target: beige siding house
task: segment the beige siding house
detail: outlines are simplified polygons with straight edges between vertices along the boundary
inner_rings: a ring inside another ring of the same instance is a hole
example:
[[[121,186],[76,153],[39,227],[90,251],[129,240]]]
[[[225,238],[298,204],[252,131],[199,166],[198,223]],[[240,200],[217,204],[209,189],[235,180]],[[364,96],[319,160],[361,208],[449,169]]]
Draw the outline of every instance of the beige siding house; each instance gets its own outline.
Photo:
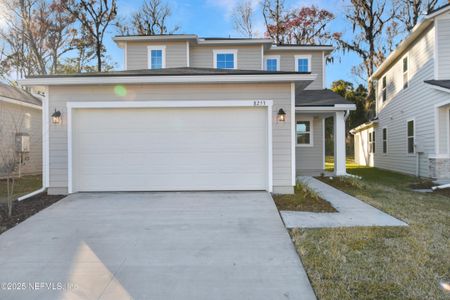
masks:
[[[399,46],[378,69],[371,78],[376,84],[376,109],[377,115],[375,119],[352,130],[355,137],[355,158],[358,163],[420,176],[435,178],[450,178],[450,129],[449,125],[450,93],[450,68],[448,64],[450,56],[450,4],[427,16]]]
[[[2,170],[1,166],[8,162],[12,157],[16,157],[19,163],[18,168],[15,172],[16,176],[41,174],[42,170],[42,105],[40,100],[20,89],[1,83],[0,84],[0,178],[7,174],[1,174],[7,170]]]
[[[83,191],[244,190],[264,190],[276,193],[292,193],[298,175],[306,171],[319,171],[324,169],[324,147],[323,120],[327,117],[335,118],[336,171],[338,175],[345,174],[345,118],[355,106],[325,88],[324,60],[333,50],[332,46],[312,45],[302,46],[274,45],[271,39],[203,38],[194,35],[164,35],[160,36],[120,36],[113,39],[124,51],[124,71],[52,76],[34,76],[21,81],[21,85],[45,87],[46,91],[44,105],[45,125],[44,186],[52,194],[71,193]],[[51,120],[51,114],[56,111],[62,118]]]

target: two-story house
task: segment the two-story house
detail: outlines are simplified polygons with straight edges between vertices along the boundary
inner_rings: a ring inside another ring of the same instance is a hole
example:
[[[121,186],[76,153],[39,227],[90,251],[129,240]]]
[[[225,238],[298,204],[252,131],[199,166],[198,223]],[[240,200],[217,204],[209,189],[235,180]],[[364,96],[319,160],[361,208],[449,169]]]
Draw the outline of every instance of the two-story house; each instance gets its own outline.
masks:
[[[439,179],[450,178],[450,3],[425,16],[424,20],[416,26],[407,38],[387,58],[370,79],[376,84],[376,118],[370,122],[361,125],[351,131],[354,135],[355,159],[357,163],[400,172]]]
[[[44,126],[44,139],[46,147],[44,158],[44,185],[50,193],[69,193],[81,191],[149,191],[198,190],[265,190],[276,193],[292,193],[299,173],[309,170],[322,170],[324,166],[324,118],[335,117],[335,138],[336,174],[345,174],[345,118],[355,106],[325,88],[325,70],[326,58],[334,49],[330,45],[274,45],[272,39],[226,38],[201,38],[196,35],[179,34],[154,36],[118,36],[113,39],[124,52],[124,71],[64,75],[34,76],[21,81],[22,85],[43,87],[46,91],[43,113],[47,116]]]

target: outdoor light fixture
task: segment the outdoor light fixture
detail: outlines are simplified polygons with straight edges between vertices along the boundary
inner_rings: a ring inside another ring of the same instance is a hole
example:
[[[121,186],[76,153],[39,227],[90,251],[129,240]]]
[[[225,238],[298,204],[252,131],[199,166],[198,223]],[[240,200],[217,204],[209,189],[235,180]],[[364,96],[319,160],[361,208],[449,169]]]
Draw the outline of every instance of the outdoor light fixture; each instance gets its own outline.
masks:
[[[277,117],[278,122],[285,122],[286,120],[286,113],[281,107],[278,112]]]
[[[55,124],[61,124],[62,120],[61,116],[61,112],[56,110],[55,108],[55,112],[51,115],[52,119],[52,123]]]

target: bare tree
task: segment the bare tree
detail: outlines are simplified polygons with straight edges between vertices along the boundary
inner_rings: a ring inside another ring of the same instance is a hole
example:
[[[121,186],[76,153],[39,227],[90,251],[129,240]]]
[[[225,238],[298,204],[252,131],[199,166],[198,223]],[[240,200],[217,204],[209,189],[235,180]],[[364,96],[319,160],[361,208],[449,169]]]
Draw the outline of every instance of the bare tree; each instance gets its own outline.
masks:
[[[116,0],[62,0],[60,4],[78,20],[85,31],[94,42],[94,46],[97,63],[97,71],[102,72],[102,65],[105,49],[103,41],[107,30],[117,16],[117,4]]]
[[[283,42],[284,22],[285,16],[286,14],[284,6],[284,0],[264,0],[263,5],[263,15],[267,29],[266,33],[269,37],[273,39],[276,44],[280,44]]]
[[[339,33],[334,34],[335,39],[344,51],[351,51],[355,53],[362,59],[362,63],[353,69],[354,73],[367,79],[374,73],[376,67],[385,59],[386,45],[384,38],[386,38],[386,28],[395,17],[395,13],[394,9],[388,7],[385,0],[351,0],[351,4],[349,7],[345,17],[351,22],[353,30],[353,34],[349,40],[345,38]],[[366,111],[373,111],[374,107],[374,91],[373,84],[370,80],[368,83],[368,93],[366,105]]]
[[[429,13],[434,10],[437,6],[440,0],[396,0],[397,13],[396,17],[400,23],[404,25],[406,31],[410,32],[420,20],[421,17]]]
[[[169,5],[161,0],[145,0],[140,9],[132,15],[131,22],[128,24],[126,20],[121,20],[116,24],[121,34],[126,35],[130,34],[149,35],[172,34],[179,30],[180,26],[176,25],[169,29],[168,25],[168,21],[172,14],[172,11]]]
[[[232,16],[233,18],[233,23],[234,29],[246,37],[251,38],[257,34],[254,30],[253,26],[253,22],[254,10],[252,2],[249,0],[245,0],[245,1],[238,3],[235,8]]]

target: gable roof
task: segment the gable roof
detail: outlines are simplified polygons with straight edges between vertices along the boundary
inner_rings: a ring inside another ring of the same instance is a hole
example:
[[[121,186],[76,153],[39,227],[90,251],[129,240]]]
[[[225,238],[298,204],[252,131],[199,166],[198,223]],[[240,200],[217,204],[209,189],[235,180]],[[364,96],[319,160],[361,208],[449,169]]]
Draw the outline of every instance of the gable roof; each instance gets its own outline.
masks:
[[[18,88],[2,83],[0,83],[0,101],[3,100],[10,102],[7,100],[20,102],[37,106],[42,106],[42,104],[41,100],[33,96],[27,92],[22,89]]]
[[[349,105],[354,105],[353,103],[347,100],[338,94],[328,89],[324,89],[322,90],[300,90],[296,92],[295,103],[296,107],[305,107],[312,106],[317,107],[324,106]]]
[[[424,82],[431,85],[448,90],[450,93],[450,80],[425,80]]]
[[[375,80],[379,79],[382,74],[390,67],[393,62],[399,58],[408,47],[424,32],[425,32],[434,21],[434,18],[450,10],[450,3],[436,9],[428,14],[425,18],[414,27],[411,32],[397,47],[394,51],[390,53],[388,57],[385,60],[377,69],[368,80]]]

